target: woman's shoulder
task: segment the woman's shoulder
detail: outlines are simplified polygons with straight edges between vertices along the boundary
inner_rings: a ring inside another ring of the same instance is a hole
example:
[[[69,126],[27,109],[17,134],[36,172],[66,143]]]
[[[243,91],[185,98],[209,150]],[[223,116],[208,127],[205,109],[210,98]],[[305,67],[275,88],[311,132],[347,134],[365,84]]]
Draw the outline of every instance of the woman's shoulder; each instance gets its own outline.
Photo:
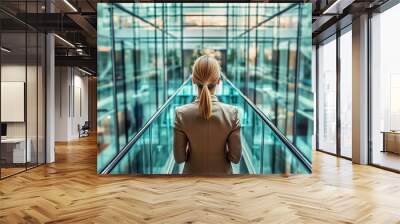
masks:
[[[184,113],[190,111],[194,109],[197,109],[196,105],[192,103],[188,103],[190,104],[181,105],[176,107],[175,110],[176,113]]]
[[[228,104],[224,103],[220,103],[222,109],[223,107],[223,110],[228,111],[232,113],[238,113],[238,107]]]

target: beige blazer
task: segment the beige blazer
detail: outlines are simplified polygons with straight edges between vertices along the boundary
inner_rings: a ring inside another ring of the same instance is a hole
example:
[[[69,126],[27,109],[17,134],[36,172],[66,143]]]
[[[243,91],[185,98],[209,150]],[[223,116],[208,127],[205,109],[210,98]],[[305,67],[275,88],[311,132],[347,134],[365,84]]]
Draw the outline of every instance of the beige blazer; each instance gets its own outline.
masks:
[[[219,102],[216,96],[212,96],[212,117],[208,120],[203,118],[198,108],[199,100],[197,99],[192,103],[185,105],[176,108],[176,115],[174,125],[174,156],[177,163],[185,162],[184,170],[183,174],[232,174],[231,162],[236,163],[240,162],[241,154],[240,123],[238,109],[230,105]]]

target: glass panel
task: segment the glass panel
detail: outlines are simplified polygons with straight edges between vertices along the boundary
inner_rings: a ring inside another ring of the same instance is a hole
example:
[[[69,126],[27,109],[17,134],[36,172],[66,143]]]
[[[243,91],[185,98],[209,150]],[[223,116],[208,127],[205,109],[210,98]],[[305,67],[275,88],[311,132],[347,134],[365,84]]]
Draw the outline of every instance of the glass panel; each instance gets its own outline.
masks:
[[[30,168],[37,166],[39,162],[39,140],[38,136],[39,128],[39,82],[39,72],[41,72],[39,69],[40,58],[39,54],[41,53],[39,47],[42,43],[40,38],[44,37],[34,30],[27,29],[27,60],[26,93],[26,114],[27,122],[26,120],[27,130],[27,147],[28,155],[31,158],[28,158],[27,167]],[[27,4],[25,12],[30,13],[39,13],[43,12],[42,7],[41,1],[27,1],[26,4]],[[38,20],[38,16],[34,16],[33,19]]]
[[[38,127],[38,121],[37,117],[38,107],[37,108],[38,100],[38,90],[37,86],[38,82],[38,47],[38,34],[35,32],[27,32],[27,60],[28,58],[27,64],[26,97],[27,129],[27,145],[28,155],[29,156],[27,166],[28,168],[36,166],[38,162],[38,141],[37,137]]]
[[[312,70],[311,66],[312,62],[312,38],[310,34],[312,30],[311,12],[310,14],[311,3],[303,6],[298,11],[298,24],[299,22],[301,36],[298,36],[299,40],[298,39],[297,52],[298,53],[297,60],[297,85],[295,88],[297,91],[295,101],[296,106],[295,109],[295,122],[293,129],[295,129],[295,134],[294,143],[299,150],[311,161],[312,153],[312,142],[314,118],[314,97],[312,85]]]
[[[219,100],[238,107],[241,115],[242,153],[242,158],[239,164],[232,164],[234,173],[239,174],[247,174],[294,173],[309,173],[305,166],[288,148],[244,99],[238,93],[230,84],[223,82],[222,90],[218,96]],[[176,164],[173,156],[172,145],[173,125],[175,110],[177,106],[191,102],[194,98],[193,89],[190,81],[178,92],[171,102],[151,124],[139,139],[129,150],[110,173],[115,174],[181,174],[183,169],[183,164]]]
[[[174,111],[177,106],[191,102],[194,98],[193,91],[190,81],[179,93],[157,119],[153,121],[151,126],[145,131],[141,137],[129,150],[129,151],[112,171],[113,174],[129,173],[146,174],[154,174],[181,173],[183,169],[183,165],[175,164],[172,149],[172,139],[173,131]]]
[[[351,30],[341,35],[340,40],[340,103],[340,107],[341,135],[340,139],[341,145],[340,149],[341,151],[341,155],[350,158],[352,157],[352,34]]]
[[[398,21],[400,21],[400,5],[398,4],[384,12],[373,16],[371,21],[372,29],[372,55],[371,100],[371,111],[372,159],[372,163],[396,170],[400,170],[400,106],[399,102],[400,88],[400,64],[398,58],[398,53],[400,49],[398,42],[400,34],[394,27],[398,27]]]
[[[118,151],[116,140],[117,133],[116,132],[116,108],[114,108],[115,100],[113,96],[114,89],[113,76],[113,65],[112,61],[113,57],[112,52],[111,26],[111,21],[110,6],[103,4],[99,4],[97,9],[98,17],[98,35],[97,39],[98,43],[98,64],[97,95],[98,99],[97,108],[97,140],[98,146],[97,169],[100,170],[108,162],[109,162]]]
[[[194,60],[202,54],[212,55],[220,61],[223,73],[265,113],[279,129],[283,133],[311,160],[311,139],[313,127],[313,97],[311,86],[311,4],[273,3],[269,4],[257,3],[235,4],[189,3],[147,3],[127,4],[98,4],[99,45],[98,70],[103,72],[104,76],[100,74],[98,82],[99,110],[98,122],[100,129],[98,134],[99,150],[98,170],[100,171],[126,144],[143,126],[151,116],[180,85],[184,77],[188,77]],[[256,149],[254,156],[261,157]],[[107,67],[110,71],[105,78]],[[115,127],[108,124],[115,122]],[[255,148],[260,143],[254,142]],[[118,137],[112,136],[118,133]]]
[[[45,68],[46,62],[45,64],[46,57],[45,46],[46,42],[45,35],[39,32],[38,53],[38,80],[37,78],[38,84],[37,88],[38,90],[38,106],[37,104],[38,110],[38,151],[38,164],[44,164],[46,156],[45,141],[45,112],[46,108],[45,107],[45,80],[46,82],[45,75]]]
[[[28,27],[12,18],[0,12],[0,18],[9,22],[0,24],[0,34],[1,56],[0,60],[1,72],[1,87],[2,100],[1,111],[3,116],[1,117],[2,127],[2,138],[0,146],[0,174],[1,178],[11,175],[45,162],[45,94],[45,80],[44,76],[45,54],[45,38],[44,34]],[[1,1],[0,6],[7,8],[7,11],[11,12],[24,20],[25,13],[43,13],[45,8],[41,8],[45,0],[40,0],[36,1]],[[2,99],[7,95],[7,100]]]
[[[181,12],[180,4],[161,4],[147,3],[145,4],[99,4],[98,9],[99,36],[98,41],[98,70],[103,72],[98,75],[98,128],[98,139],[99,149],[98,170],[102,169],[127,143],[139,131],[152,115],[180,85],[183,79],[181,40],[180,42],[181,31],[180,27],[181,19],[173,14]]]
[[[311,4],[255,4],[228,4],[228,18],[227,75],[240,90],[248,96],[299,149],[311,161],[311,151],[313,128],[313,95],[311,85]],[[271,16],[281,11],[285,11],[276,16]]]
[[[313,108],[317,108],[317,101],[316,103],[317,95],[316,87],[317,85],[317,47],[316,45],[312,45],[312,82],[313,100],[313,104],[314,104]],[[313,114],[313,122],[313,129],[312,146],[312,150],[314,150],[316,149],[316,145],[317,139],[316,140],[317,130],[317,122],[318,111],[315,111]]]
[[[333,40],[325,44],[319,46],[318,51],[318,85],[319,91],[318,89],[319,97],[318,95],[319,115],[319,122],[318,145],[319,149],[332,153],[336,153],[336,40],[333,36]]]
[[[31,149],[29,146],[27,151],[25,108],[27,65],[26,67],[27,57],[26,32],[1,33],[1,46],[8,51],[1,50],[1,99],[1,124],[6,131],[3,130],[1,144],[1,154],[2,168],[1,173],[2,177],[11,175],[26,169],[26,161],[31,162]],[[32,142],[28,140],[28,146]]]

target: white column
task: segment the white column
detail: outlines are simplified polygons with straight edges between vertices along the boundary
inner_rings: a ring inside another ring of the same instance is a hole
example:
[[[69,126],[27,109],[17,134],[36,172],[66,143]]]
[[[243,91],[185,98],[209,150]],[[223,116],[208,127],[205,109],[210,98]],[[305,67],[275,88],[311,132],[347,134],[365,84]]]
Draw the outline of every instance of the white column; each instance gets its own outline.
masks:
[[[352,78],[352,93],[353,97],[352,102],[352,159],[354,163],[361,164],[368,164],[368,38],[368,15],[362,15],[359,17],[354,19],[352,25]]]
[[[316,77],[317,73],[316,68],[317,68],[316,63],[317,63],[316,56],[317,52],[316,54],[317,49],[315,45],[312,45],[312,77],[311,75],[312,81],[312,88],[314,105],[313,108],[314,108],[313,119],[314,120],[313,125],[312,145],[312,150],[315,150],[316,148],[316,141],[317,143],[316,134],[317,133],[316,130],[317,125],[316,123],[317,119],[317,115],[318,111],[316,110],[317,100],[317,88],[316,90],[317,84]]]
[[[55,53],[54,34],[47,34],[46,39],[46,45],[47,49],[46,56],[47,65],[46,72],[46,115],[47,115],[46,120],[46,146],[47,144],[46,153],[46,163],[51,163],[55,161],[55,147],[54,143],[55,129]]]

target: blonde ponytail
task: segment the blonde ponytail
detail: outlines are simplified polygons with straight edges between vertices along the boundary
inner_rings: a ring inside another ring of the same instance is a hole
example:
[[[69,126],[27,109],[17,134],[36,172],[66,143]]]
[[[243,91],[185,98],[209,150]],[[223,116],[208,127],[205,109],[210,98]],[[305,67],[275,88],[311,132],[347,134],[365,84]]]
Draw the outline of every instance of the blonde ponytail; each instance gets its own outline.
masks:
[[[207,120],[212,116],[212,102],[210,90],[213,90],[217,84],[220,78],[220,69],[219,62],[214,58],[204,55],[198,58],[197,58],[193,66],[192,72],[193,78],[193,83],[199,87],[199,110],[202,116]]]
[[[199,102],[199,109],[204,118],[208,120],[211,116],[212,106],[211,99],[211,95],[207,85],[203,85],[201,90]]]

